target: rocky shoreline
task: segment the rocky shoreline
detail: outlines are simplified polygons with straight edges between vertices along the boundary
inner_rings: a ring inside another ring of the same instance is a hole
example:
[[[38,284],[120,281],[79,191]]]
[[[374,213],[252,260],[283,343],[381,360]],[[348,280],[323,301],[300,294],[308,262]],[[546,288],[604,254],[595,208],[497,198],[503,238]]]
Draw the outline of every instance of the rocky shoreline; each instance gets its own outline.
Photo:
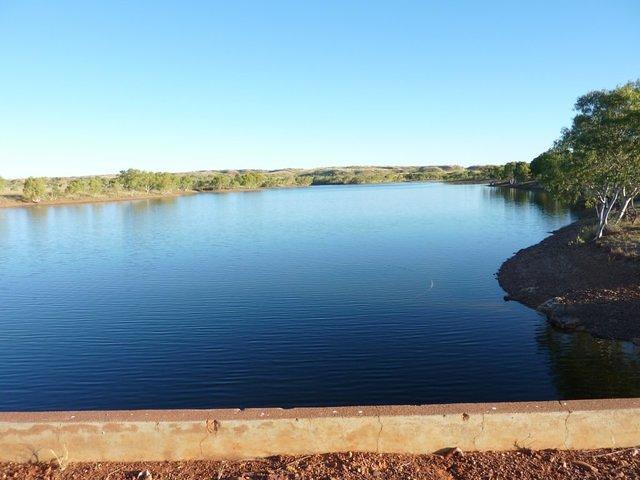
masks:
[[[552,325],[567,331],[585,331],[598,338],[632,341],[640,345],[640,262],[615,255],[608,249],[594,242],[582,242],[576,241],[581,229],[586,225],[586,221],[578,221],[557,231],[539,243],[519,251],[502,265],[497,275],[500,285],[508,294],[504,299],[518,301],[544,314]]]

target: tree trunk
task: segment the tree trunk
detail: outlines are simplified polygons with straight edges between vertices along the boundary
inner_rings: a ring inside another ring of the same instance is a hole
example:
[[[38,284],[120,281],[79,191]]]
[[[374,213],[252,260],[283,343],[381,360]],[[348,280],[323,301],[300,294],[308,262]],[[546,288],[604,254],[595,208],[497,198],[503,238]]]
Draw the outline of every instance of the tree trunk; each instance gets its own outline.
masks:
[[[602,207],[599,212],[598,227],[596,236],[595,240],[602,238],[605,229],[608,223],[609,216],[611,212],[617,201],[619,194],[619,190],[610,200],[605,197],[604,201],[602,203]]]
[[[630,204],[633,203],[635,196],[633,196],[627,198],[623,200],[622,206],[618,217],[616,223],[620,222],[624,216]]]

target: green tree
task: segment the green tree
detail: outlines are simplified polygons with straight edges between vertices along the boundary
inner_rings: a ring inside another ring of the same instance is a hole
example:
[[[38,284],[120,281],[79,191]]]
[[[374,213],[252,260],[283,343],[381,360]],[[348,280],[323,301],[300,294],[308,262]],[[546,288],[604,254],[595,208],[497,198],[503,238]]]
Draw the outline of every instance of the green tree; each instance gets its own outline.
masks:
[[[103,193],[105,187],[105,183],[103,179],[96,176],[94,176],[89,178],[86,182],[86,188],[89,193],[93,195],[97,195]]]
[[[169,192],[175,189],[177,185],[177,180],[176,176],[170,173],[164,172],[161,172],[153,174],[152,187],[153,189],[164,193]]]
[[[295,178],[295,184],[299,186],[309,186],[312,184],[313,178],[312,176],[304,175],[297,175]]]
[[[120,171],[117,178],[118,182],[122,185],[124,189],[129,190],[137,190],[138,184],[140,177],[143,172],[139,170],[130,168],[130,169]]]
[[[575,107],[578,112],[573,120],[571,128],[565,130],[555,147],[554,154],[560,158],[558,172],[551,184],[554,190],[570,199],[583,198],[587,204],[595,208],[597,220],[597,229],[596,238],[600,238],[607,227],[612,210],[618,205],[619,211],[618,220],[622,219],[629,205],[640,191],[640,82],[632,82],[612,90],[593,91],[579,98]]]
[[[181,175],[178,181],[178,188],[182,191],[192,190],[195,188],[196,182],[196,178],[192,175]]]
[[[558,152],[553,149],[551,149],[537,156],[531,161],[530,166],[531,175],[543,185],[548,186],[559,173],[560,163],[562,159]]]
[[[30,177],[25,180],[23,188],[23,197],[28,200],[32,202],[36,203],[40,202],[45,194],[46,190],[46,183],[44,178],[38,178]]]
[[[236,180],[241,187],[248,188],[258,188],[262,187],[265,181],[265,175],[260,172],[252,172],[254,171],[240,174],[236,176]]]
[[[499,166],[490,165],[482,167],[481,171],[484,178],[495,180],[503,180],[503,168]]]
[[[120,193],[125,188],[119,175],[117,177],[106,180],[104,188],[107,190],[116,194]]]
[[[229,175],[225,174],[214,174],[214,175],[201,178],[196,182],[195,187],[198,190],[224,190],[232,188],[232,179]]]
[[[153,188],[156,176],[153,172],[143,171],[136,169],[128,169],[120,172],[118,178],[126,190],[135,191],[142,191],[149,193]]]
[[[502,176],[504,180],[506,180],[510,183],[514,183],[515,181],[516,163],[514,162],[510,162],[506,164],[505,164],[503,168],[503,172]]]
[[[516,162],[515,164],[514,171],[513,175],[516,182],[520,183],[528,181],[530,178],[530,168],[528,162]]]
[[[0,177],[0,192],[3,192],[7,186],[8,182],[2,177]]]
[[[70,181],[66,188],[66,192],[73,195],[78,194],[85,193],[87,189],[87,185],[84,179],[78,178]]]

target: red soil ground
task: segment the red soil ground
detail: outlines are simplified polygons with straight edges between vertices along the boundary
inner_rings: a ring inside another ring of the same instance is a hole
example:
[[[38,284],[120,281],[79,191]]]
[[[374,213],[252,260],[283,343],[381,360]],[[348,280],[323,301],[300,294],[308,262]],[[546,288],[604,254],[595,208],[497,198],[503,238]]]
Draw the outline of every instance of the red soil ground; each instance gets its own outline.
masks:
[[[559,451],[549,450],[536,452],[527,450],[489,453],[466,453],[454,449],[441,455],[407,455],[348,453],[290,457],[282,456],[244,461],[206,461],[115,463],[72,463],[61,468],[56,462],[49,464],[0,464],[0,479],[10,480],[86,480],[93,479],[116,480],[241,480],[343,479],[348,480],[378,479],[393,480],[516,479],[520,480],[539,479],[640,479],[640,449],[631,448],[619,450]],[[143,473],[148,470],[151,478]]]

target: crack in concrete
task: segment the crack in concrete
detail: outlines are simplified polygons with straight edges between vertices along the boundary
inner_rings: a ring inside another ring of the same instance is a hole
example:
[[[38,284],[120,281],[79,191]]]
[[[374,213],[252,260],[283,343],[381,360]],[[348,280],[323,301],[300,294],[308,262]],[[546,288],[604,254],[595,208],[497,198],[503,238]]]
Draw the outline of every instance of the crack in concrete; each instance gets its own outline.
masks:
[[[212,420],[208,417],[205,422],[205,429],[206,433],[204,437],[200,440],[199,444],[200,454],[202,457],[204,454],[203,443],[208,439],[211,434],[217,434],[219,426],[219,422],[215,419]],[[210,426],[213,425],[213,428]]]
[[[485,413],[481,413],[481,426],[480,431],[473,439],[473,444],[475,449],[478,450],[478,442],[480,438],[484,433],[485,425]]]
[[[563,444],[566,450],[568,448],[569,432],[568,422],[570,417],[572,413],[569,409],[564,420],[565,431]]]
[[[610,427],[610,434],[612,442],[612,448],[615,448],[616,446],[616,441],[615,436],[614,429]]]
[[[383,426],[382,420],[380,415],[378,415],[377,418],[378,424],[379,422],[380,429],[379,429],[376,441],[376,453],[380,453],[380,443]]]
[[[563,443],[564,449],[568,449],[569,432],[568,421],[572,413],[571,409],[566,408],[566,404],[564,404],[562,400],[557,400],[558,404],[561,408],[562,409],[566,411],[566,416],[564,420],[564,436]]]

